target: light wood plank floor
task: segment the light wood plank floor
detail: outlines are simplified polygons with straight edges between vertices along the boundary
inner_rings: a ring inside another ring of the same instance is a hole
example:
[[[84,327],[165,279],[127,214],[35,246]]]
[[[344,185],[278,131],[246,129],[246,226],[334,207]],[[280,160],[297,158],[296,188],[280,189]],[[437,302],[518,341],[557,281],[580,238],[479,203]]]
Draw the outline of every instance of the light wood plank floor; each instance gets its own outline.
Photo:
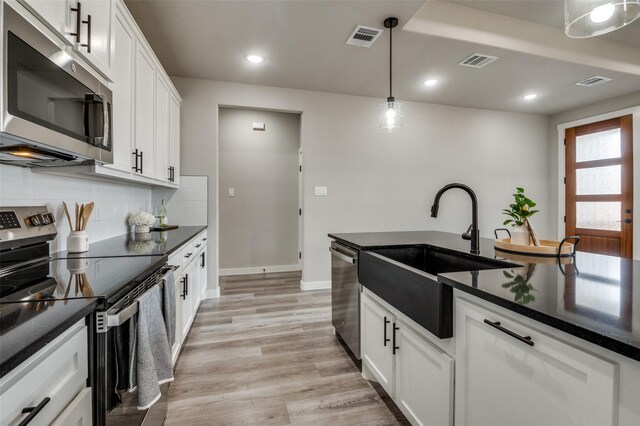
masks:
[[[203,301],[176,366],[175,380],[170,387],[168,412],[165,425],[277,425],[300,424],[329,425],[388,425],[409,424],[380,388],[365,380],[334,336],[331,329],[330,294],[328,290],[302,292],[299,288],[300,273],[273,273],[221,278],[221,298]]]

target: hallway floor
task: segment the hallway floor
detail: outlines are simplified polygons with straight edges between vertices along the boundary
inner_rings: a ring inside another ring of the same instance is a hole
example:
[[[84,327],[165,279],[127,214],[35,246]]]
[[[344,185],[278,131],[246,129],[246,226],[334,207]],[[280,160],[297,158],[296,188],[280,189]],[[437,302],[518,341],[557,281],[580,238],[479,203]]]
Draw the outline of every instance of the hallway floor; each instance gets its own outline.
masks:
[[[371,383],[363,378],[333,334],[331,323],[330,290],[304,291],[299,290],[300,272],[266,274],[221,277],[221,298],[203,301],[175,369],[175,380],[170,387],[168,414],[164,425],[277,425],[300,424],[331,425],[395,425],[408,423],[386,396],[382,399]]]

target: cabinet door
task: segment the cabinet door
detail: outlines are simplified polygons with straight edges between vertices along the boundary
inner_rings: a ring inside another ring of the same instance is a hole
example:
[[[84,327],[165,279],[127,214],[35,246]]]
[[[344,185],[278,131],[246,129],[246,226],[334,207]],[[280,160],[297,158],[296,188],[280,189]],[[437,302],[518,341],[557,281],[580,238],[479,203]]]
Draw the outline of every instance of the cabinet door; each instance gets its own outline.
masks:
[[[110,79],[112,79],[112,53],[113,43],[112,30],[114,22],[115,2],[111,0],[80,0],[81,5],[82,21],[80,43],[77,48],[80,54],[86,58],[92,65]]]
[[[92,407],[91,388],[84,388],[78,395],[55,420],[50,426],[66,426],[70,425],[79,426],[92,426]]]
[[[176,311],[175,341],[172,348],[172,355],[173,363],[175,364],[180,350],[183,336],[182,317],[183,302],[182,293],[183,295],[182,275],[176,275],[175,289]]]
[[[362,350],[362,358],[363,362],[389,395],[394,398],[394,366],[395,358],[392,351],[392,336],[395,317],[363,292],[363,307],[361,328]]]
[[[190,293],[192,313],[192,320],[194,316],[195,317],[198,307],[200,301],[201,287],[200,279],[201,275],[200,270],[201,272],[199,257],[196,257],[192,263],[193,267],[192,268],[192,283],[190,283]]]
[[[173,167],[172,175],[173,179],[172,183],[179,186],[180,170],[180,102],[176,96],[171,93],[170,95],[169,110],[169,131],[170,135],[169,142],[169,163],[170,167]]]
[[[169,112],[169,85],[159,71],[157,73],[156,85],[155,132],[155,162],[156,178],[164,182],[168,181],[169,173],[169,163],[168,159],[169,151],[169,123],[170,119]]]
[[[200,254],[199,263],[200,261],[200,275],[199,280],[200,278],[201,294],[201,300],[204,300],[206,298],[206,294],[208,283],[207,260],[207,249],[205,245]]]
[[[395,402],[408,419],[415,425],[434,426],[448,426],[453,424],[453,395],[454,363],[453,359],[426,341],[404,324],[400,322],[396,331],[396,339],[398,348],[396,351]]]
[[[456,425],[526,425],[602,426],[615,424],[617,369],[615,365],[505,317],[500,316],[459,298],[456,303],[456,415]],[[521,336],[530,336],[533,347],[486,323],[485,319]]]
[[[155,75],[156,71],[154,62],[139,42],[136,46],[135,73],[135,83],[134,87],[135,95],[135,142],[135,148],[142,157],[137,161],[138,167],[142,169],[141,174],[150,177],[155,177],[154,143],[154,137],[155,125],[154,121],[155,113]]]
[[[55,30],[67,38],[70,42],[75,44],[76,39],[68,34],[76,31],[76,14],[70,9],[76,7],[76,1],[64,0],[22,0],[22,2],[39,15],[38,17]]]
[[[114,105],[118,105],[113,112],[113,135],[114,139],[113,150],[113,164],[105,166],[127,172],[132,172],[132,151],[134,131],[134,121],[133,112],[134,100],[133,93],[135,48],[136,40],[133,28],[127,19],[125,13],[120,10],[119,3],[116,12],[114,32],[116,49],[113,67],[114,84],[112,85]]]

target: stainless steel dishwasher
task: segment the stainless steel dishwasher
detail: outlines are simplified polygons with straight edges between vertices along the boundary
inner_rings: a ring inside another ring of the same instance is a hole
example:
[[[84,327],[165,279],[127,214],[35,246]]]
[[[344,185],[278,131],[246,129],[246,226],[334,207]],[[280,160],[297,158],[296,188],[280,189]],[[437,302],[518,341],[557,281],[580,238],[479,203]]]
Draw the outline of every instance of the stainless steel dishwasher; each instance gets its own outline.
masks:
[[[360,329],[360,301],[361,287],[358,280],[358,251],[332,240],[330,249],[331,255],[332,314],[332,323],[337,336],[341,339],[357,360],[361,360]]]

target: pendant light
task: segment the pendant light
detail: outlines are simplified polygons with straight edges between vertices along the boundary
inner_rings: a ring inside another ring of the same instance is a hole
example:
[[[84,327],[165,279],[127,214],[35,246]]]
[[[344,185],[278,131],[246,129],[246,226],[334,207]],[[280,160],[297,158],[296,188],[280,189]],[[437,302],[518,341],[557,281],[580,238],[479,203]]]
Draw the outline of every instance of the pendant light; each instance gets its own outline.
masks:
[[[631,23],[640,17],[640,0],[565,0],[565,32],[569,37],[576,38],[584,38],[597,36],[611,32]]]
[[[392,34],[393,28],[397,27],[398,23],[398,19],[394,17],[389,17],[384,22],[384,27],[389,29],[390,34],[389,41],[389,96],[386,101],[386,102],[380,105],[379,122],[379,126],[380,130],[390,133],[400,131],[403,126],[403,103],[397,102],[393,96],[392,91]]]

